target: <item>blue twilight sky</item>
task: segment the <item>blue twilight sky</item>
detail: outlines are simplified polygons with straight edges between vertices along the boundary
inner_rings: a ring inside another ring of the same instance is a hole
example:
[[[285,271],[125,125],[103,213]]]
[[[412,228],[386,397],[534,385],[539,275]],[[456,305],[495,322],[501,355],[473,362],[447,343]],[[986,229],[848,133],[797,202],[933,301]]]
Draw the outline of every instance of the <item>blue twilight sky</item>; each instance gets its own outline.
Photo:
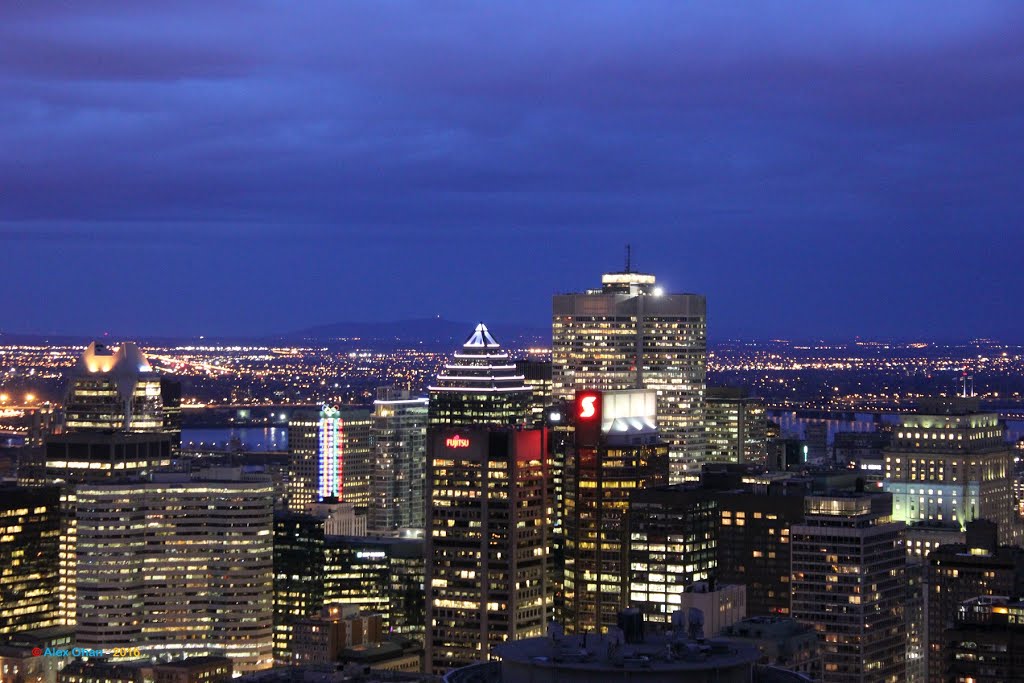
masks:
[[[710,337],[907,337],[1024,339],[1024,2],[571,2],[264,2],[256,0],[72,3],[0,2],[0,331],[145,335],[274,333],[328,322],[433,316],[491,323],[500,339],[500,323],[548,324],[551,293],[595,286],[604,270],[621,268],[625,242],[634,244],[635,266],[658,275],[668,289],[708,295]]]

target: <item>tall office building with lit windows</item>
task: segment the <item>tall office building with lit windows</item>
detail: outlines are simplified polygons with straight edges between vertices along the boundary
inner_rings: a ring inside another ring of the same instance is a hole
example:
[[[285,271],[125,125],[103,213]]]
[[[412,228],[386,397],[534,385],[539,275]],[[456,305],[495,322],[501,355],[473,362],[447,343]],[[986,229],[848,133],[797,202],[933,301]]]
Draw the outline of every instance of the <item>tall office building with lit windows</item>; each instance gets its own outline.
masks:
[[[986,519],[998,524],[1001,543],[1020,543],[1020,524],[1014,511],[1012,481],[1013,459],[997,414],[980,412],[978,398],[948,398],[921,400],[918,413],[901,416],[890,446],[884,450],[885,466],[884,490],[893,495],[893,517],[908,524],[947,524],[962,530],[969,520]]]
[[[551,558],[550,537],[553,503],[544,430],[491,425],[487,426],[462,426],[431,430],[431,459],[428,466],[429,495],[426,522],[427,544],[426,584],[427,610],[426,656],[429,669],[436,673],[490,658],[492,647],[506,641],[543,635],[551,614],[552,597],[548,584]]]
[[[904,571],[906,560],[902,540],[904,523],[891,520],[891,499],[882,494],[847,493],[806,496],[805,501],[805,521],[791,528],[791,554],[792,570],[791,617],[815,626],[821,640],[824,683],[902,683],[906,678],[907,632],[904,617]]]
[[[553,339],[552,380],[554,397],[571,401],[577,390],[606,390],[649,389],[657,392],[660,433],[670,447],[672,481],[681,481],[686,468],[705,459],[704,402],[707,346],[706,337],[706,301],[703,295],[665,293],[656,283],[655,275],[632,272],[627,268],[626,272],[604,274],[601,288],[580,293],[553,296]]]
[[[429,425],[434,426],[479,424],[501,424],[516,425],[528,423],[530,411],[531,390],[525,384],[523,375],[518,373],[515,366],[484,324],[480,323],[454,356],[453,361],[445,365],[433,386],[429,387]]]
[[[325,539],[325,520],[316,516],[287,512],[274,514],[273,575],[274,634],[274,657],[277,664],[286,665],[291,663],[295,622],[317,615],[324,605]]]
[[[524,375],[524,383],[531,389],[532,395],[529,412],[532,426],[543,426],[545,419],[545,412],[552,404],[552,366],[550,360],[538,360],[530,358],[516,361],[515,365],[518,373]]]
[[[219,653],[231,658],[235,671],[249,672],[273,666],[273,486],[269,479],[242,473],[239,467],[206,471],[200,480],[181,473],[156,474],[150,479],[79,485],[77,494],[78,540],[76,645],[104,650],[115,647],[140,648],[147,656],[174,658]]]
[[[61,624],[59,593],[60,492],[58,487],[23,487],[0,485],[0,597],[0,637],[19,631],[44,628]]]
[[[154,370],[146,357],[134,343],[127,342],[118,347],[110,347],[93,341],[82,354],[72,372],[65,405],[65,431],[92,430],[135,432],[165,432],[165,422],[160,374]]]
[[[178,437],[163,405],[162,378],[135,344],[128,342],[115,348],[94,341],[84,351],[70,372],[65,401],[65,419],[62,433],[46,435],[42,449],[29,455],[19,466],[19,483],[30,486],[56,484],[61,486],[60,589],[61,621],[65,624],[74,624],[76,599],[75,588],[75,491],[78,484],[111,480],[117,477],[146,475],[157,469],[169,466]]]
[[[767,421],[763,399],[750,396],[746,390],[738,387],[709,387],[706,392],[705,409],[705,424],[707,440],[707,461],[721,463],[765,463],[767,459]]]
[[[369,411],[325,405],[319,410],[301,410],[293,412],[288,427],[288,440],[291,459],[288,487],[288,508],[295,512],[304,512],[309,505],[327,499],[337,499],[363,508],[370,503],[370,485],[373,468],[373,457],[370,441],[371,417]]]
[[[669,447],[661,441],[656,422],[656,397],[654,391],[578,391],[574,404],[575,422],[574,440],[566,455],[564,471],[564,501],[565,561],[563,586],[565,627],[569,633],[582,633],[616,625],[619,612],[630,605],[628,556],[630,539],[627,518],[630,496],[638,489],[667,484]],[[659,543],[659,538],[651,538],[650,543]]]
[[[370,486],[370,504],[368,512],[368,529],[373,534],[393,535],[404,529],[422,529],[424,525],[424,488],[428,399],[411,397],[408,391],[382,386],[377,392],[372,419],[371,439],[373,452],[373,470]]]
[[[325,604],[343,603],[356,606],[362,611],[382,614],[384,631],[416,639],[423,639],[425,627],[425,541],[421,538],[373,537],[342,535],[325,536],[324,555],[324,583],[323,592]]]

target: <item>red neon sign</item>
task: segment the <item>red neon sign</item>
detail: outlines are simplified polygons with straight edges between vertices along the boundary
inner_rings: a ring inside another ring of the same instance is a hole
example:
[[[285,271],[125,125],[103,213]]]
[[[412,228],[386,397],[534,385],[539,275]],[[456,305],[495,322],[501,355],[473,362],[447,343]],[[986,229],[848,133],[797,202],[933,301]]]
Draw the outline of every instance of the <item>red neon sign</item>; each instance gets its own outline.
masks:
[[[455,449],[468,448],[470,444],[470,439],[456,435],[446,438],[445,444],[447,447]]]
[[[582,419],[593,419],[597,414],[597,409],[595,405],[599,397],[596,395],[584,395],[579,398],[579,408],[578,417]]]

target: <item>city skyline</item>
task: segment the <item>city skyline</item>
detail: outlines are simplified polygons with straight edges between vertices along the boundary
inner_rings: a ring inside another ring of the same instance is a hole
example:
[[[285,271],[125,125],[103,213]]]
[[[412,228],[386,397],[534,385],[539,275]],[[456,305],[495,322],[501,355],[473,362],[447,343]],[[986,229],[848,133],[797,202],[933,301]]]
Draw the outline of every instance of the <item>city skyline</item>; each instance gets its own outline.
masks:
[[[1021,48],[1014,31],[1024,11],[1018,5],[973,3],[924,14],[916,4],[888,5],[885,10],[858,4],[732,10],[713,5],[590,5],[566,8],[445,6],[309,5],[281,12],[272,3],[91,6],[13,5],[0,10],[0,82],[4,86],[0,210],[0,247],[9,256],[4,331],[99,335],[266,335],[342,320],[395,320],[440,315],[446,319],[543,326],[552,293],[576,291],[598,273],[621,269],[623,245],[634,244],[636,269],[657,274],[667,291],[706,294],[710,338],[1024,338],[1024,322],[1009,313],[1024,279],[1013,258],[1024,245],[1019,202]],[[113,306],[82,305],[74,295],[84,285]],[[430,286],[430,300],[407,296],[411,283]],[[489,287],[465,286],[484,267]]]

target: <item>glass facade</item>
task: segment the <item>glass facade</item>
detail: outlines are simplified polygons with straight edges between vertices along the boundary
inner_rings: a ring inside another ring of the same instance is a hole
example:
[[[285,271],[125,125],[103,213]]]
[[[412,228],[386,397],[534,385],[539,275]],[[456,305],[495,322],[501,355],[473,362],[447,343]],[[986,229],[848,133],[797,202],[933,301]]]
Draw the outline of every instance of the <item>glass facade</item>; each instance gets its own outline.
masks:
[[[313,516],[291,513],[277,513],[274,519],[274,657],[276,663],[284,665],[291,663],[293,627],[295,621],[317,615],[324,604],[324,569],[325,563],[324,520]]]
[[[60,493],[58,487],[32,487],[0,486],[0,617],[0,636],[24,630],[52,627],[62,623],[59,601],[59,591]]]
[[[324,604],[344,603],[357,606],[364,610],[382,614],[384,632],[400,634],[419,639],[423,637],[425,620],[424,613],[424,590],[425,552],[423,539],[376,538],[349,536],[330,536],[325,539]]]
[[[390,535],[406,528],[423,529],[425,508],[424,489],[428,398],[410,398],[408,392],[381,387],[375,402],[371,435],[374,465],[370,489],[370,501],[368,527],[371,533]]]

